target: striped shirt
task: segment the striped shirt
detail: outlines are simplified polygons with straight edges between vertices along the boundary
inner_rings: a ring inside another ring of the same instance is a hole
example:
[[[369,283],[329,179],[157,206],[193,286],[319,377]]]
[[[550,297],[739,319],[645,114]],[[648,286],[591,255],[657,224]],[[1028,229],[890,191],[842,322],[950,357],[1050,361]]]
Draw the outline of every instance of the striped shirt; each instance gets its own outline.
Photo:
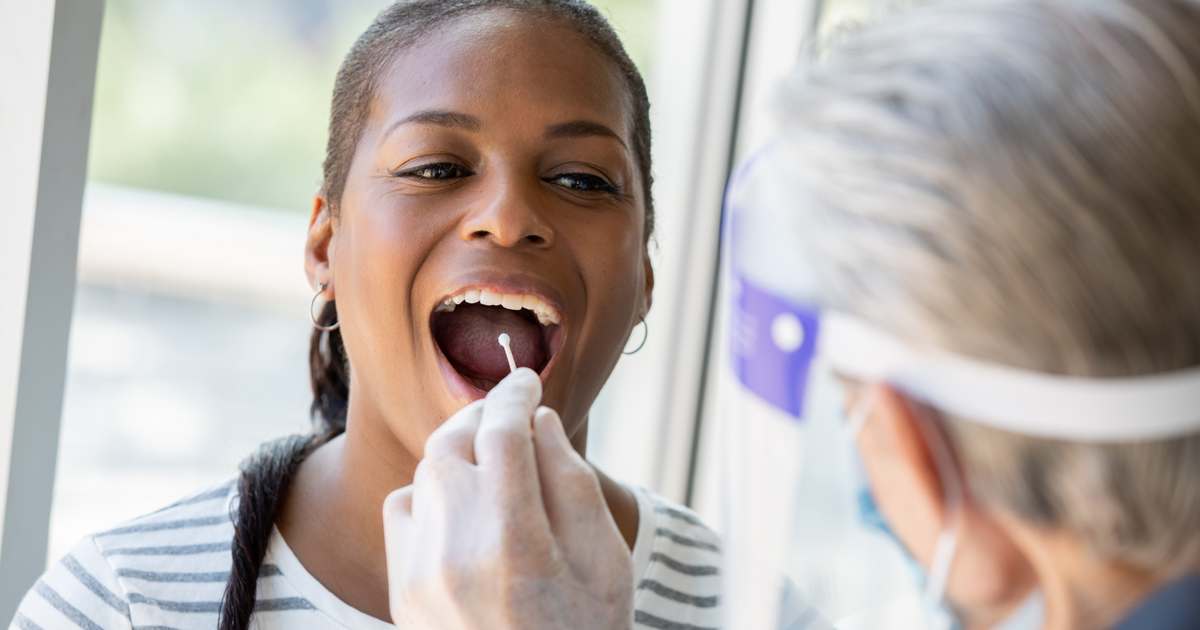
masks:
[[[171,506],[108,531],[86,537],[66,557],[47,571],[24,598],[9,629],[158,630],[215,629],[222,596],[231,565],[232,526],[229,509],[237,497],[236,484],[230,481],[189,496]],[[720,623],[718,564],[720,560],[719,537],[693,513],[643,489],[633,488],[639,507],[639,528],[632,554],[636,577],[635,627],[669,630],[714,630]],[[259,629],[387,629],[395,626],[363,613],[340,601],[305,570],[276,530],[260,573],[254,626]],[[799,599],[792,597],[791,613],[785,612],[784,629],[824,630],[828,627],[811,608],[794,604]]]

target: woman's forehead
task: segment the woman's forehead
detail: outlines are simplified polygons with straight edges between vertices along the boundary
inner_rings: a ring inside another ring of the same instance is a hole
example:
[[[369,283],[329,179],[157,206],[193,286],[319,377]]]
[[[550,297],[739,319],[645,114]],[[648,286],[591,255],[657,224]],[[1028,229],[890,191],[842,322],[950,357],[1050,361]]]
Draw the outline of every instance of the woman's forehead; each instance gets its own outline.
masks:
[[[590,120],[615,130],[626,145],[631,144],[632,121],[630,96],[617,69],[586,37],[560,20],[509,10],[494,10],[465,16],[441,26],[398,54],[376,88],[371,123],[387,126],[419,112],[448,111],[466,113],[479,121],[481,128],[517,122],[539,128],[568,121]]]

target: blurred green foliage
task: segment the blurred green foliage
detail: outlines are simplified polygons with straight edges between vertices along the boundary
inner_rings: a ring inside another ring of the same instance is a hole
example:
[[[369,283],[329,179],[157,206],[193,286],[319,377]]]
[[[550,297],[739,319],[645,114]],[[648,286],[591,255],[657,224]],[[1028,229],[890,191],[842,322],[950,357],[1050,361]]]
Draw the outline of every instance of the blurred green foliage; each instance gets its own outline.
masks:
[[[89,165],[90,180],[307,212],[320,181],[332,84],[341,57],[387,0],[108,0],[101,41]],[[612,20],[648,81],[654,23],[654,0],[605,0],[596,3]]]

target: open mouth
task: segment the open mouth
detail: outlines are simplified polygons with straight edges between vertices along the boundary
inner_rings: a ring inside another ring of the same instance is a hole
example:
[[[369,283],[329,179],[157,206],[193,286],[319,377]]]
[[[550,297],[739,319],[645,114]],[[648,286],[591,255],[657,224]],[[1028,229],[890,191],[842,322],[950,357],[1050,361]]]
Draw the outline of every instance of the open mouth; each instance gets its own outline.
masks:
[[[511,371],[503,348],[498,341],[499,334],[508,333],[513,357],[517,366],[530,368],[541,374],[548,366],[561,345],[564,335],[559,311],[536,295],[502,294],[484,290],[468,290],[446,299],[433,312],[430,322],[433,338],[449,364],[464,380],[483,392],[489,391]]]

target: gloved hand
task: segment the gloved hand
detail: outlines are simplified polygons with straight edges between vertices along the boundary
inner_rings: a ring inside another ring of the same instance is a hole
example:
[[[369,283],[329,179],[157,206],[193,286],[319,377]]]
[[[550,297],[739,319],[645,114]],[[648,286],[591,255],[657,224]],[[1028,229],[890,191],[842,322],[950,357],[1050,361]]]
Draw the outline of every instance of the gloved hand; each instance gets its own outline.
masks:
[[[570,445],[557,412],[538,405],[543,388],[535,372],[521,367],[496,386],[485,399],[464,407],[429,437],[412,485],[390,494],[383,506],[392,619],[400,628],[472,629],[621,630],[632,628],[633,573],[631,555],[609,511],[594,471]]]

